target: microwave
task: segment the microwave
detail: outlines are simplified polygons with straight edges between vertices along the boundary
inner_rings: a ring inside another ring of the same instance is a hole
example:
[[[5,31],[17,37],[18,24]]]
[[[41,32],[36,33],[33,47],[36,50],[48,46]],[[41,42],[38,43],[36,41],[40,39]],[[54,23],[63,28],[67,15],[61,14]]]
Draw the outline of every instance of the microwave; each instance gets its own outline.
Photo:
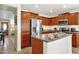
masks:
[[[59,20],[58,23],[58,25],[68,25],[68,19],[62,19],[64,20]]]

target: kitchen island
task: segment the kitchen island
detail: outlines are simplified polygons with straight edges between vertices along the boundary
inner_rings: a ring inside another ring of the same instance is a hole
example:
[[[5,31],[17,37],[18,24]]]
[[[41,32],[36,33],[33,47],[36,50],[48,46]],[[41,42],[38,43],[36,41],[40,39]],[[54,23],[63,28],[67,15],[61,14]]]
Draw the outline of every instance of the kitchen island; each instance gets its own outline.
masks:
[[[63,34],[65,35],[61,35],[60,37],[55,38],[51,39],[53,38],[48,38],[43,35],[39,36],[32,36],[32,53],[35,54],[71,54],[72,52],[72,35],[70,34]]]

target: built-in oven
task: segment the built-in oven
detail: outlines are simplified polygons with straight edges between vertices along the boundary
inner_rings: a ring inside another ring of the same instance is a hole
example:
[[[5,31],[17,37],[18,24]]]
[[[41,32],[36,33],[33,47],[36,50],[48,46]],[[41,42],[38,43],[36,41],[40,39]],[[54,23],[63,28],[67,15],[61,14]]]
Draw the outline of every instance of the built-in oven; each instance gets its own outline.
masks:
[[[63,19],[58,21],[58,25],[68,25],[68,19]]]

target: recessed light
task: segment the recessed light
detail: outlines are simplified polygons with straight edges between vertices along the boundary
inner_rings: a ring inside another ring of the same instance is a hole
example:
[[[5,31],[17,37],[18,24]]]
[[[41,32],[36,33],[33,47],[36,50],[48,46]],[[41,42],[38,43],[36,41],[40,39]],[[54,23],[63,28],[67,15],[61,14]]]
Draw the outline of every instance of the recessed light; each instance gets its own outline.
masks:
[[[67,5],[64,5],[63,8],[67,8]]]
[[[50,13],[53,13],[53,10],[50,10]]]
[[[40,6],[36,5],[33,7],[37,8]]]

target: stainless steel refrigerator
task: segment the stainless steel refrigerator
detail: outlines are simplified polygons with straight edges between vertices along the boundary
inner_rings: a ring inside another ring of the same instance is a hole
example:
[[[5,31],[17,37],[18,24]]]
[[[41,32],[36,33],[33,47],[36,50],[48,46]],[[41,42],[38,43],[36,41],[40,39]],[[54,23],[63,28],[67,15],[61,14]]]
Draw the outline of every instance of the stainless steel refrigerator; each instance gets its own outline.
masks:
[[[32,18],[31,21],[31,36],[35,37],[36,36],[41,36],[42,32],[42,20]]]

